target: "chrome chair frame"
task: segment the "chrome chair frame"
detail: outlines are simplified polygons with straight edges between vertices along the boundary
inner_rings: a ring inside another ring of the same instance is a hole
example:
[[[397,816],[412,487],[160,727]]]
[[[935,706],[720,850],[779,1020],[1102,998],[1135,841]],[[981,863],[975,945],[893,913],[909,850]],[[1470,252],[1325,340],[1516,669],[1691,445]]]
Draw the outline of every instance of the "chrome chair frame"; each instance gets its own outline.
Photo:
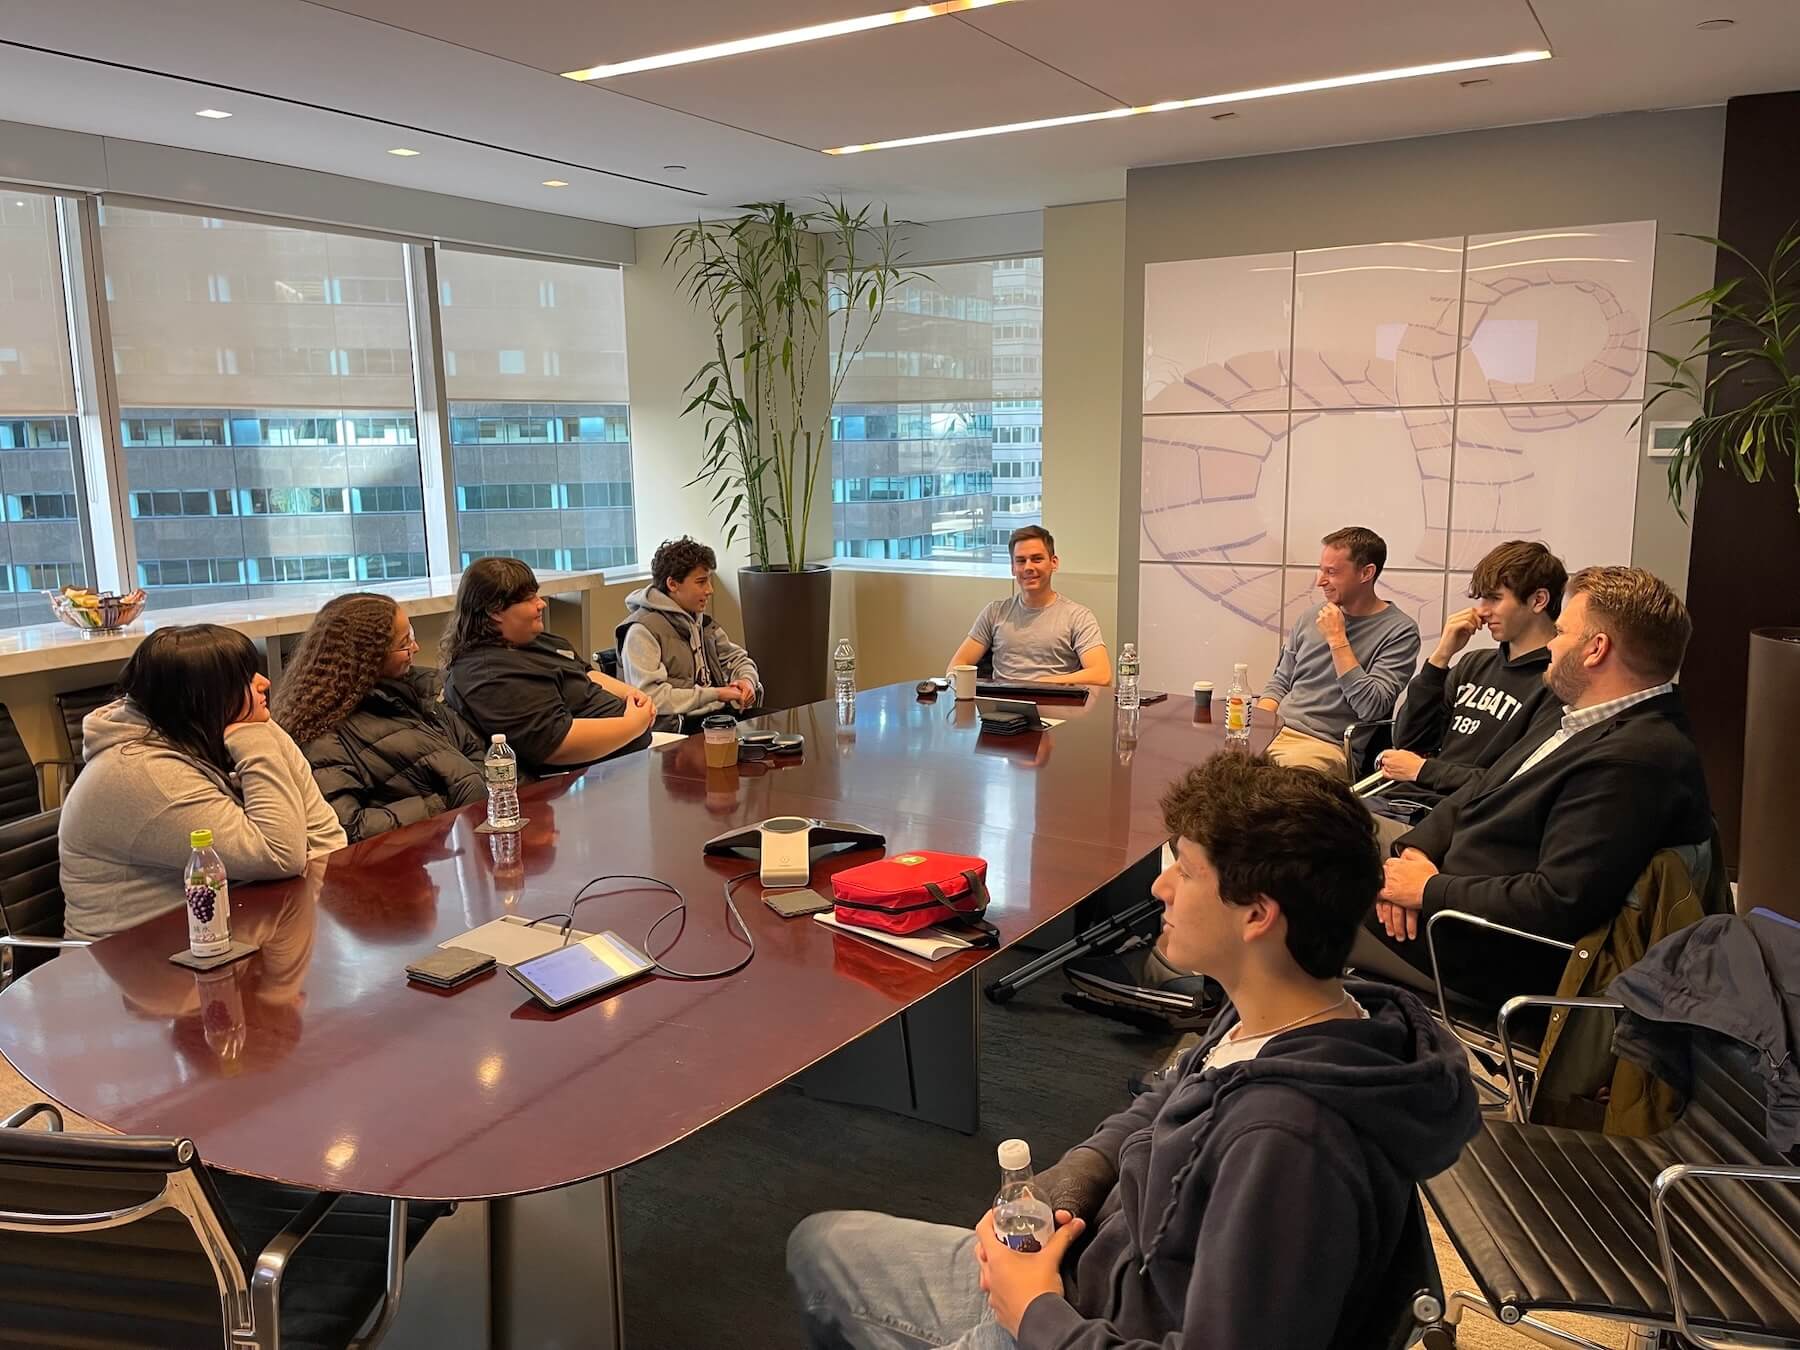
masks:
[[[57,951],[73,948],[83,948],[93,945],[89,940],[43,938],[0,933],[0,991],[4,991],[15,979],[13,948]]]
[[[161,1193],[141,1203],[119,1209],[84,1213],[49,1213],[0,1209],[0,1231],[27,1233],[82,1233],[117,1228],[169,1209],[186,1219],[214,1273],[220,1297],[225,1350],[280,1350],[280,1297],[284,1275],[298,1251],[343,1196],[337,1192],[316,1194],[263,1250],[248,1273],[243,1268],[223,1220],[201,1188],[187,1172],[166,1173]],[[394,1322],[402,1292],[407,1235],[408,1201],[390,1200],[384,1297],[347,1350],[374,1350]],[[36,1102],[0,1121],[0,1129],[19,1128],[40,1115],[48,1117],[48,1130],[61,1134],[64,1123],[59,1109],[47,1102]],[[196,1164],[194,1144],[185,1138],[177,1143],[178,1161],[190,1167]]]

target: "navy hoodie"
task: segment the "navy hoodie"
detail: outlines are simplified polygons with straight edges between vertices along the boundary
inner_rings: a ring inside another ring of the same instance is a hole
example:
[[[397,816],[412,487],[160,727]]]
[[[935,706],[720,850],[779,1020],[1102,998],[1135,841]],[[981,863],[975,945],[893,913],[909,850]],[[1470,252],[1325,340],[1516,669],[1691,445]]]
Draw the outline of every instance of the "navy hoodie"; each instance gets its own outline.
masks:
[[[1333,1344],[1354,1292],[1375,1283],[1391,1261],[1419,1182],[1449,1167],[1479,1126],[1475,1094],[1462,1049],[1413,996],[1388,985],[1352,982],[1348,987],[1370,1017],[1322,1022],[1275,1037],[1254,1059],[1201,1072],[1205,1052],[1237,1019],[1226,1013],[1172,1082],[1104,1122],[1084,1145],[1114,1161],[1119,1181],[1102,1206],[1075,1267],[1072,1295],[1039,1295],[1025,1311],[1017,1341],[1022,1350],[1252,1350],[1321,1350]]]

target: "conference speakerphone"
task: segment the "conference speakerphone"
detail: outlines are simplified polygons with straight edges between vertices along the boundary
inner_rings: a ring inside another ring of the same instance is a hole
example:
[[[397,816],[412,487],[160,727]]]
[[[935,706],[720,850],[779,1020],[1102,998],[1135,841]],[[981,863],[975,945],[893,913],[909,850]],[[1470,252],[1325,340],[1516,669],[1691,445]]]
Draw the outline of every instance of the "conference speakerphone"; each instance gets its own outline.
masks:
[[[885,835],[854,823],[786,816],[766,819],[758,823],[722,834],[706,842],[702,850],[709,856],[759,857],[761,883],[765,886],[806,886],[814,856],[833,850],[852,850],[867,847],[885,848]]]

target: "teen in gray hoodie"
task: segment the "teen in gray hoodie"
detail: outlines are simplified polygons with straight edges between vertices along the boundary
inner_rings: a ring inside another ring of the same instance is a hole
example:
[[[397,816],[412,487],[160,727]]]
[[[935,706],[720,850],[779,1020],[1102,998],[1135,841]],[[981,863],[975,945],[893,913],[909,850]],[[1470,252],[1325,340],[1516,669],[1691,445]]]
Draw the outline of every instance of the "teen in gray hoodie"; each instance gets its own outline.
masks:
[[[60,880],[66,903],[65,937],[94,940],[122,931],[183,903],[182,872],[190,856],[190,831],[208,828],[229,879],[238,882],[297,876],[310,858],[346,845],[345,832],[315,784],[308,761],[287,734],[267,715],[268,680],[257,672],[255,647],[242,633],[212,624],[156,629],[135,652],[120,675],[123,698],[88,715],[83,724],[83,768],[62,808],[59,826]]]
[[[685,536],[662,544],[651,559],[652,583],[626,596],[627,617],[615,629],[621,679],[648,695],[657,713],[659,729],[673,729],[682,718],[696,718],[725,709],[740,713],[761,701],[762,690],[756,664],[744,648],[734,643],[708,611],[717,563],[714,550]]]
[[[1164,820],[1177,840],[1177,861],[1156,883],[1172,960],[1216,977],[1234,1004],[1165,1084],[1114,1116],[1038,1178],[1060,1224],[1039,1252],[1015,1252],[994,1236],[991,1212],[971,1230],[859,1213],[814,1215],[789,1240],[789,1262],[814,1346],[950,1346],[958,1350],[1247,1350],[1361,1350],[1370,1343],[1370,1318],[1393,1314],[1358,1301],[1393,1261],[1420,1181],[1450,1166],[1479,1125],[1473,1087],[1460,1047],[1410,994],[1388,986],[1339,980],[1352,937],[1382,884],[1372,820],[1343,783],[1305,769],[1277,767],[1261,756],[1220,754],[1173,786],[1163,800]]]

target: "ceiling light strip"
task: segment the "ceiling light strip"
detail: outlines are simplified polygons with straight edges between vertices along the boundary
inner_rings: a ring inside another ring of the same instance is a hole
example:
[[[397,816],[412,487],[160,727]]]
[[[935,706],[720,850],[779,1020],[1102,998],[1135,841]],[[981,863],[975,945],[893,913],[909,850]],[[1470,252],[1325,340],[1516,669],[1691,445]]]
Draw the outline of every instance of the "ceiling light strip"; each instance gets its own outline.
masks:
[[[592,81],[804,43],[1019,1],[1017,0],[942,0],[938,3],[921,4],[898,10],[807,26],[789,30],[564,72],[564,78],[580,81]]]
[[[1528,63],[1549,59],[1553,53],[1546,50],[1530,50],[1499,55],[1366,72],[1139,106],[923,135],[827,149],[825,154],[846,155],[1068,126],[1151,114],[1244,102],[1493,67]]]

